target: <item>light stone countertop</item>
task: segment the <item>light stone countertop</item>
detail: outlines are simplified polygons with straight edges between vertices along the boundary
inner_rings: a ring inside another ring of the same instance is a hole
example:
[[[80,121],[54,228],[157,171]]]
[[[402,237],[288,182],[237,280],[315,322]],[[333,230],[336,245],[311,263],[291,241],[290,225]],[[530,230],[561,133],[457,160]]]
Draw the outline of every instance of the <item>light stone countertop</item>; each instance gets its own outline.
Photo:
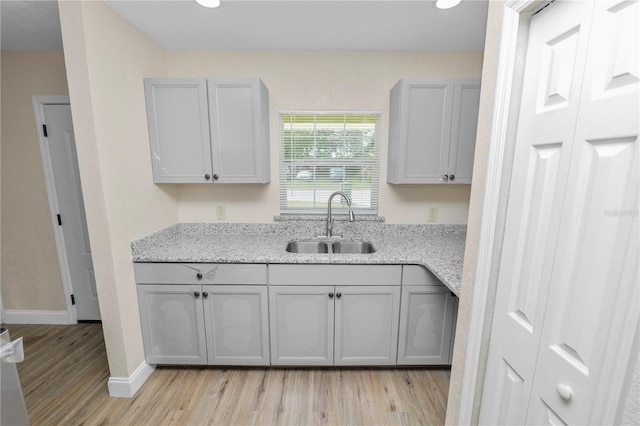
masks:
[[[372,243],[377,252],[369,254],[300,254],[285,252],[287,242],[294,240],[318,240],[317,235],[324,235],[324,221],[284,221],[275,223],[261,224],[179,223],[131,242],[133,262],[219,263],[314,264],[415,264],[425,266],[451,290],[459,297],[466,231],[466,225],[396,225],[367,221],[357,221],[353,223],[337,219],[334,228],[334,235],[343,235],[331,240],[366,240]]]

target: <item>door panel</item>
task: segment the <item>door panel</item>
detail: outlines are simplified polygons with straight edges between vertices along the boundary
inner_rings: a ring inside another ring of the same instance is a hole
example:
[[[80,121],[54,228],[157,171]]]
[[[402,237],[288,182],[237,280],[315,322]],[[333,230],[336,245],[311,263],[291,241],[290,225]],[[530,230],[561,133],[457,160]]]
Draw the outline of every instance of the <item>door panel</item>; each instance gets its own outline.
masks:
[[[472,177],[479,109],[480,91],[480,83],[479,79],[470,79],[461,81],[456,79],[453,106],[459,110],[452,113],[451,143],[449,148],[448,173],[455,176],[450,181],[456,183],[463,183],[470,184]]]
[[[203,303],[200,294],[201,286],[169,285],[138,285],[137,288],[143,337],[146,359],[149,364],[187,364],[203,365],[207,363],[207,353]]]
[[[403,181],[407,183],[415,182],[420,183],[430,182],[435,183],[439,182],[447,169],[448,155],[447,147],[450,139],[451,123],[451,107],[453,99],[453,85],[451,80],[443,80],[439,83],[435,81],[429,84],[408,82],[403,88],[408,93],[403,98],[402,108],[407,116],[402,124],[401,133],[401,139],[412,143],[401,143],[400,154],[400,170],[404,171]]]
[[[337,286],[336,290],[335,309],[335,365],[396,365],[400,295],[400,286],[370,286],[366,287],[350,286]]]
[[[47,139],[54,179],[55,193],[61,220],[65,251],[63,261],[67,263],[76,304],[77,319],[82,320],[97,320],[101,319],[92,260],[91,250],[86,222],[84,203],[79,172],[71,112],[70,105],[43,105],[44,116],[47,127]]]
[[[207,98],[207,85],[205,79],[145,79],[145,90],[154,181],[158,183],[205,183],[211,181],[204,178],[206,174],[212,175],[210,137]]]
[[[639,162],[640,152],[638,145],[639,97],[638,68],[638,2],[596,2],[589,52],[576,130],[559,235],[537,365],[529,422],[534,423],[543,415],[536,410],[550,410],[567,424],[606,424],[614,421],[626,375],[625,368],[633,355],[632,344],[637,337],[639,312],[638,243]],[[570,388],[572,394],[570,399],[563,398],[558,387]]]
[[[511,401],[506,405],[503,397],[484,398],[481,409],[480,424],[523,424],[526,419],[546,305],[550,277],[560,223],[561,209],[569,167],[588,45],[592,5],[585,2],[555,2],[532,18],[531,22],[516,143],[496,301],[483,395],[503,395]]]
[[[481,423],[574,424],[612,424],[616,421],[628,375],[627,368],[637,357],[639,310],[638,243],[639,160],[638,23],[638,2],[619,1],[555,2],[532,19],[522,104],[499,283],[481,415]],[[555,140],[562,144],[557,174],[551,179],[554,193],[549,207],[544,207],[535,184],[518,186],[532,175],[529,159],[522,154],[537,144],[527,145],[520,135],[544,133],[563,128],[563,124],[570,132]],[[508,381],[498,368],[506,362],[523,382],[521,394],[510,394]],[[534,215],[528,205],[545,209],[546,222],[529,237],[526,224]],[[566,115],[561,122],[541,121],[533,128],[537,116],[558,117]],[[533,99],[528,89],[538,77],[538,91]],[[567,29],[556,35],[553,22],[561,22]],[[535,77],[527,72],[539,62],[542,68]],[[514,311],[509,303],[514,300],[528,311]],[[523,299],[520,295],[523,284],[531,288]],[[546,34],[553,36],[549,42],[538,43]],[[520,332],[509,317],[520,320]],[[544,247],[540,256],[535,255],[537,246]],[[520,398],[512,409],[514,395]],[[528,321],[531,312],[535,321]]]
[[[334,318],[334,300],[328,296],[334,293],[334,286],[269,286],[271,361],[273,365],[333,365]]]
[[[445,365],[450,364],[450,353],[455,299],[447,288],[442,285],[434,286],[411,286],[403,285],[402,290],[401,314],[398,359],[398,365]]]
[[[204,297],[205,317],[207,334],[208,362],[212,365],[269,365],[267,286],[233,286],[218,285],[216,286],[203,286],[203,295],[208,294]]]

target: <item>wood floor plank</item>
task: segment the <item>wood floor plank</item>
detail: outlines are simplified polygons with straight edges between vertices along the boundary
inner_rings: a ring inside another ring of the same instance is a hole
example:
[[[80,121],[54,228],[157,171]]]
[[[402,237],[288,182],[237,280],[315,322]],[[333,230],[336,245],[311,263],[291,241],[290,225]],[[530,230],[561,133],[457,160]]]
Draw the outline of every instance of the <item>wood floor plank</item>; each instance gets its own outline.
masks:
[[[447,368],[270,368],[158,367],[134,397],[129,399],[108,397],[107,386],[109,374],[101,324],[79,324],[71,326],[43,325],[7,325],[13,338],[24,337],[25,361],[18,366],[30,420],[33,425],[437,425],[444,423],[450,374]]]

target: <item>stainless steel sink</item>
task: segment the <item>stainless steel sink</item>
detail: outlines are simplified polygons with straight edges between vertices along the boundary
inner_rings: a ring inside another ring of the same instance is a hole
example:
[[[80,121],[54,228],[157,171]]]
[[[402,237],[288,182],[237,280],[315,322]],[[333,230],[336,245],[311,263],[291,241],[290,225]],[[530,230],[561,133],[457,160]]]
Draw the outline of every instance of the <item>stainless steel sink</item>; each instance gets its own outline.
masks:
[[[376,250],[370,242],[366,241],[336,241],[332,243],[331,242],[317,241],[290,241],[286,247],[286,251],[291,253],[312,254],[323,254],[327,253],[340,254],[367,254],[374,253]]]
[[[376,250],[370,242],[364,241],[337,241],[332,244],[331,248],[333,253],[354,254],[367,254],[374,253]]]
[[[312,241],[292,241],[287,244],[286,249],[287,252],[296,253],[304,253],[308,254],[319,253],[328,253],[329,251],[328,245],[324,242]]]

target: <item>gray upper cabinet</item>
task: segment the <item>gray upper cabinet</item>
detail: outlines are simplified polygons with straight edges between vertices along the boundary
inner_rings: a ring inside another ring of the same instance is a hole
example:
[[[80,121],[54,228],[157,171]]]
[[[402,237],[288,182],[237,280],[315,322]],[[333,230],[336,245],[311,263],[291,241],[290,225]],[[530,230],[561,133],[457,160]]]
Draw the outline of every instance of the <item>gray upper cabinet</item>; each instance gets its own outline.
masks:
[[[159,183],[192,183],[207,182],[205,175],[212,176],[211,151],[207,95],[207,84],[205,79],[145,79],[145,89],[154,182]]]
[[[480,79],[402,79],[392,88],[390,98],[389,146],[387,179],[389,183],[423,184],[428,183],[471,183],[480,90]]]
[[[154,181],[158,183],[266,183],[270,181],[268,90],[260,79],[164,79],[150,78],[144,80]]]

